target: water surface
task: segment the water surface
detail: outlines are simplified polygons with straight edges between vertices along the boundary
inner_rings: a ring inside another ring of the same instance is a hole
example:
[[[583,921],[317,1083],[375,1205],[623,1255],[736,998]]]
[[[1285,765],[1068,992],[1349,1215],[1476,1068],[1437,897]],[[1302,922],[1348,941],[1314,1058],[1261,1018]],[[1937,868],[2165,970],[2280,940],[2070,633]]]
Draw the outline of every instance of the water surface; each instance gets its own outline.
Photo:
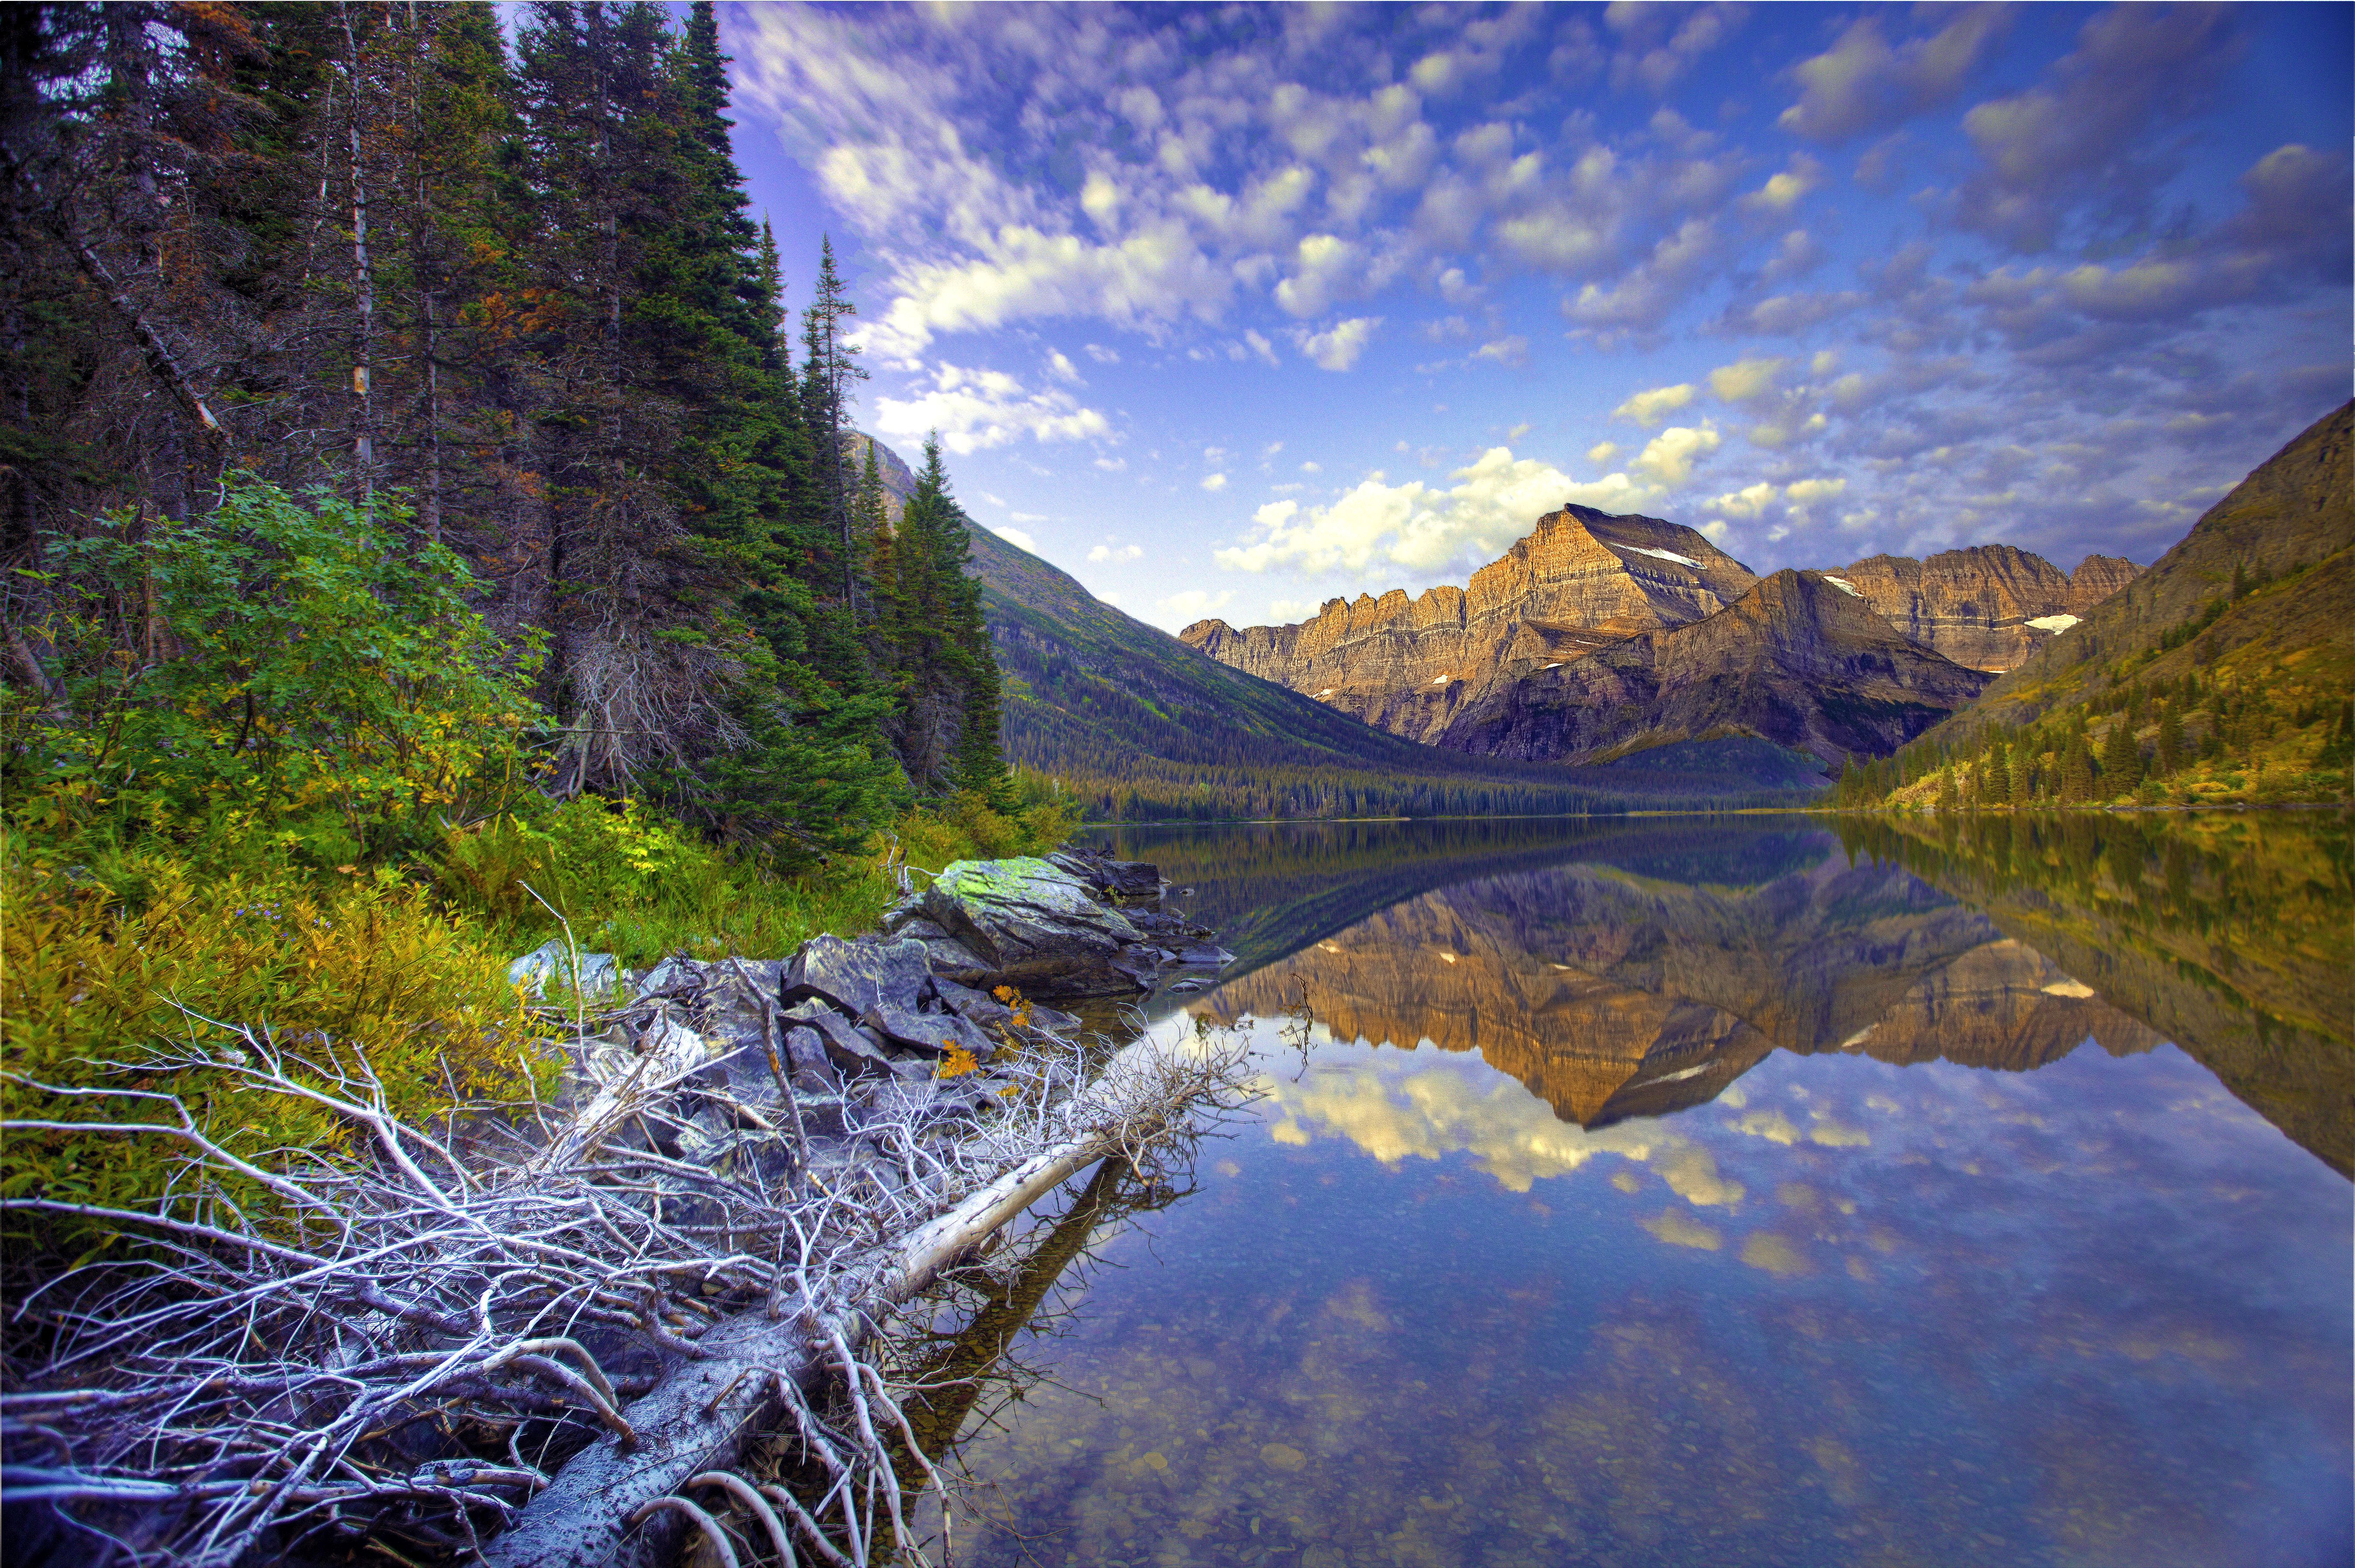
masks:
[[[1941,836],[1829,831],[1805,819],[1337,826],[1119,834],[1114,848],[1161,862],[1241,958],[1217,988],[1156,998],[1156,1029],[1241,1029],[1258,1045],[1265,1097],[1197,1159],[1194,1189],[1137,1214],[1091,1197],[1071,1212],[962,1374],[996,1367],[939,1412],[1002,1530],[958,1542],[970,1563],[2340,1564],[2350,1555],[2350,1157],[2347,830],[2336,818],[2179,825],[2007,823]]]

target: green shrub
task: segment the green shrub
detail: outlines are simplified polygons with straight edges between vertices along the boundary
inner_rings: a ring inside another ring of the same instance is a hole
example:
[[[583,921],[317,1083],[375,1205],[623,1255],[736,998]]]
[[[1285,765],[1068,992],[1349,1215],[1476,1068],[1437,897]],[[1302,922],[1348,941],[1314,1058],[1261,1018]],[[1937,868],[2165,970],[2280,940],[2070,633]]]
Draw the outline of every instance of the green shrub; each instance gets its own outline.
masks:
[[[111,515],[91,537],[51,540],[56,610],[37,630],[62,703],[15,688],[5,709],[5,768],[12,795],[47,793],[124,823],[185,832],[198,825],[240,840],[260,831],[281,851],[325,868],[431,841],[436,817],[462,820],[502,808],[531,773],[525,736],[539,720],[527,686],[539,657],[536,636],[512,657],[470,603],[471,572],[446,547],[403,542],[404,508],[387,499],[368,513],[323,489],[299,498],[263,482],[245,480],[201,523],[147,523]]]

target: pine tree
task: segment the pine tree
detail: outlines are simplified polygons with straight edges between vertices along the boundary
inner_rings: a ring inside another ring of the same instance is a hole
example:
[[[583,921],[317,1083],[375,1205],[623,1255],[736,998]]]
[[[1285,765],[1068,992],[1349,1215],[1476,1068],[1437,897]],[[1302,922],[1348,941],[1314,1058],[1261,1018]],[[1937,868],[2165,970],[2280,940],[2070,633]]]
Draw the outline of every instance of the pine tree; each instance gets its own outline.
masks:
[[[2104,795],[2113,797],[2132,792],[2141,781],[2141,757],[2129,723],[2123,716],[2113,721],[2105,741],[2102,753],[2101,785]]]
[[[2063,804],[2080,804],[2093,798],[2094,782],[2092,755],[2085,733],[2082,729],[2073,729],[2069,736],[2061,763],[2060,799]]]
[[[2181,767],[2183,741],[2180,716],[2180,699],[2164,704],[2160,720],[2156,773],[2161,777],[2171,775]]]

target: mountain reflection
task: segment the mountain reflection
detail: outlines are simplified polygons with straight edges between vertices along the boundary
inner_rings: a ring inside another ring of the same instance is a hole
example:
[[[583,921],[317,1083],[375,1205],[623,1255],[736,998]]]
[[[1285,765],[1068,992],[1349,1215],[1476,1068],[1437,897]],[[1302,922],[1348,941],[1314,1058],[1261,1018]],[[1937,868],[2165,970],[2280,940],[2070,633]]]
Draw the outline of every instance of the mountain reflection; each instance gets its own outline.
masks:
[[[1297,857],[1271,837],[1236,875],[1186,862],[1186,841],[1133,842],[1229,908],[1248,905],[1254,886],[1287,894],[1258,904],[1252,967],[1191,1004],[1212,1019],[1305,1014],[1339,1039],[1470,1053],[1518,1079],[1563,1122],[1593,1131],[1710,1102],[1775,1049],[2018,1072],[2042,1067],[2092,1040],[2115,1056],[2173,1041],[2215,1071],[2234,1093],[2343,1173],[2355,1168],[2355,1054],[2349,1051],[2345,824],[2313,818],[2218,826],[2106,820],[1947,825],[1944,837],[1874,826],[1676,828],[1529,827],[1521,842],[1493,827],[1475,846],[1422,824],[1326,841],[1302,831]],[[1291,897],[1304,864],[1324,872],[1314,903]],[[1433,836],[1434,854],[1413,854],[1418,827]]]
[[[1805,1052],[1849,1049],[1897,1063],[1945,1059],[1973,1066],[2027,1069],[2066,1054],[2091,1036],[2116,1054],[2150,1049],[2159,1037],[2106,1005],[2040,955],[1892,864],[1848,864],[1828,837],[1817,864],[1751,888],[1682,884],[1597,865],[1572,865],[1478,880],[1410,899],[1218,990],[1203,1008],[1215,1018],[1306,1012],[1339,1038],[1478,1053],[1551,1105],[1559,1118],[1593,1130],[1634,1116],[1657,1116],[1711,1100],[1776,1047]]]

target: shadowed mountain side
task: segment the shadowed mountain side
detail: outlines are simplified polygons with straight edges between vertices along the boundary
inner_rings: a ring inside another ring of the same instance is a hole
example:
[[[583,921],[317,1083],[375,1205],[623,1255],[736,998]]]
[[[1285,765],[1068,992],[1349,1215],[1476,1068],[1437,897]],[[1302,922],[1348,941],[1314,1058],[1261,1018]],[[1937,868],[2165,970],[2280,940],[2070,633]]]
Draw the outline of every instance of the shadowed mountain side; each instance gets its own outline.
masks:
[[[1998,929],[2036,949],[2123,1013],[2142,1021],[2208,1067],[2241,1100],[2341,1173],[2355,1176],[2355,946],[2346,913],[2355,903],[2350,826],[2339,816],[2232,815],[2183,822],[2098,818],[1954,823],[1945,834],[1904,821],[1842,825],[1842,837],[1982,908]]]
[[[1753,734],[1832,763],[1884,755],[1971,700],[1989,681],[1984,673],[1964,668],[1902,636],[1855,596],[1816,576],[1785,570],[1766,579],[1731,608],[1702,622],[1638,637],[1560,667],[1528,662],[1456,715],[1435,741],[1444,749],[1485,755],[1575,762],[1605,761],[1653,746],[1726,734]]]
[[[1100,814],[1124,816],[1333,816],[1604,810],[1699,796],[1769,803],[1791,800],[1796,791],[1753,784],[1746,775],[1666,775],[1569,771],[1511,760],[1444,753],[1382,731],[1296,693],[1228,667],[1095,598],[1069,575],[984,529],[974,529],[970,569],[984,583],[984,610],[1004,675],[1007,755],[1071,781]]]
[[[2348,627],[2355,623],[2355,571],[2344,554],[2355,541],[2355,401],[2311,425],[2217,503],[2155,564],[1986,690],[1979,701],[1931,732],[1933,741],[1963,741],[1991,724],[2015,727],[2103,695],[2122,659],[2137,658],[2134,676],[2147,685],[2199,671],[2211,680],[2220,667],[2245,685],[2272,685],[2286,677],[2343,699],[2355,666]],[[2232,603],[2236,571],[2281,578],[2303,569],[2307,577]],[[2198,632],[2170,650],[2161,646],[2166,635],[2189,627]],[[2220,604],[2221,617],[2202,631],[2194,624],[2211,603]]]
[[[2035,553],[1996,543],[1942,552],[1923,560],[1881,554],[1822,574],[1856,588],[1868,606],[1907,637],[1963,666],[1994,673],[2015,668],[2057,634],[2133,579],[2141,569],[2121,558],[2089,555],[2072,574]]]
[[[1217,659],[1417,741],[1431,742],[1458,709],[1489,688],[1499,672],[1515,660],[1572,659],[1639,633],[1686,624],[1713,614],[1751,589],[1757,577],[1696,531],[1661,519],[1572,506],[1540,517],[1529,534],[1472,576],[1468,587],[1435,586],[1412,601],[1404,591],[1328,601],[1312,622],[1238,629],[1213,618],[1185,627],[1180,639]]]
[[[1778,1045],[1796,1051],[1852,1051],[1900,1064],[1940,1059],[1977,1067],[2022,1072],[2061,1059],[2092,1037],[2115,1054],[2152,1049],[2159,1037],[2105,1006],[2038,954],[1891,865],[1849,867],[1816,837],[1817,864],[1749,889],[1649,880],[1607,867],[1580,864],[1469,881],[1403,901],[1263,969],[1221,985],[1200,1007],[1216,1018],[1306,1011],[1340,1038],[1477,1051],[1549,1102],[1562,1119],[1591,1127],[1705,1104]]]

